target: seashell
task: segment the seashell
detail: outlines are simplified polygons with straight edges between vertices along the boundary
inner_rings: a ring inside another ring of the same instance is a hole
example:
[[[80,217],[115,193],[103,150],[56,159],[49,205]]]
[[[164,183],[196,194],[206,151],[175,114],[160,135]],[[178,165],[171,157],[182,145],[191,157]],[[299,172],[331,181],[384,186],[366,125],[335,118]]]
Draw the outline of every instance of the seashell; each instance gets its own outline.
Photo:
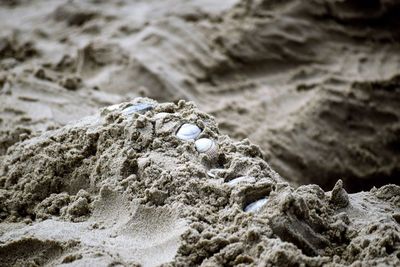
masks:
[[[267,202],[267,198],[263,198],[263,199],[258,200],[246,206],[244,210],[246,212],[256,212],[260,210],[262,206],[264,206]]]
[[[230,186],[234,186],[240,183],[246,182],[251,183],[257,182],[255,181],[257,180],[253,177],[249,176],[240,176],[242,177],[238,177],[231,180],[226,183]]]
[[[221,172],[225,171],[225,169],[217,168],[213,169],[212,169],[207,172],[207,175],[212,178],[214,178],[220,175]]]
[[[135,104],[126,108],[122,111],[122,114],[126,116],[135,113],[142,113],[142,114],[154,108],[154,106],[148,103],[139,103]]]
[[[198,152],[207,154],[210,158],[213,158],[217,156],[218,148],[217,144],[213,140],[206,138],[202,138],[195,141],[195,146]]]
[[[197,126],[193,124],[190,124],[186,123],[182,125],[177,132],[176,135],[179,139],[186,140],[194,140],[200,135],[201,131],[201,129]]]

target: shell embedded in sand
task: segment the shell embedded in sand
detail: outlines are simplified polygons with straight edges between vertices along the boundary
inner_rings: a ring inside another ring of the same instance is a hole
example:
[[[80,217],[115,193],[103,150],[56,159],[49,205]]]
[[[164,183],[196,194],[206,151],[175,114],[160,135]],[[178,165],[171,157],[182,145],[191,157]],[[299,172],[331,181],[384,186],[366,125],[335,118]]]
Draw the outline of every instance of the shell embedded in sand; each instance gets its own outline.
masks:
[[[226,170],[219,168],[214,168],[216,169],[212,169],[207,172],[207,175],[212,178],[216,178],[218,176],[223,172]]]
[[[176,135],[179,139],[186,140],[194,140],[200,135],[201,131],[201,129],[197,126],[193,124],[186,123],[182,125],[177,132]]]
[[[267,199],[265,198],[258,200],[246,206],[244,210],[246,212],[256,212],[260,210],[263,205],[264,207],[265,203],[266,205]]]
[[[234,186],[240,183],[246,182],[248,183],[252,183],[256,182],[256,179],[254,177],[248,176],[240,176],[242,177],[238,177],[231,180],[226,183],[230,186]]]
[[[210,158],[216,157],[218,151],[218,147],[216,143],[212,140],[207,138],[202,138],[195,141],[195,146],[198,152],[207,154]]]
[[[137,112],[138,113],[143,113],[154,108],[154,106],[150,104],[146,103],[138,103],[124,109],[122,112],[125,115],[130,115]]]

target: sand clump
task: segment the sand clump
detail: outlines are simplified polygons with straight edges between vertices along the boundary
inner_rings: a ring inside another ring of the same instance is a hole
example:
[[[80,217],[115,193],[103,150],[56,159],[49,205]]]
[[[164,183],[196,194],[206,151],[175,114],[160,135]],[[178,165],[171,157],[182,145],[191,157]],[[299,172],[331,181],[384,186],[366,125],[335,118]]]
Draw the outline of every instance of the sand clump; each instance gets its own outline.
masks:
[[[240,265],[295,266],[302,264],[313,266],[340,266],[352,264],[380,264],[395,265],[400,263],[399,186],[391,185],[365,192],[348,195],[339,180],[332,192],[325,192],[316,185],[302,186],[296,189],[288,185],[262,158],[261,150],[247,140],[235,141],[220,133],[214,118],[200,111],[191,102],[168,103],[160,104],[145,97],[108,107],[95,115],[19,143],[10,148],[1,163],[0,194],[0,253],[4,266],[37,264],[42,265],[70,264],[80,266],[87,264],[103,266],[109,264],[155,266],[162,264],[182,266],[195,265],[211,266],[220,265]],[[196,151],[193,140],[184,142],[174,135],[183,123],[194,123],[203,130],[198,138],[209,138],[218,142],[218,154],[214,159]],[[124,110],[140,102],[154,105],[153,109],[124,116]],[[258,212],[243,212],[246,206],[261,198],[268,199]],[[232,186],[227,183],[239,177],[251,177]],[[29,246],[36,253],[21,252]]]

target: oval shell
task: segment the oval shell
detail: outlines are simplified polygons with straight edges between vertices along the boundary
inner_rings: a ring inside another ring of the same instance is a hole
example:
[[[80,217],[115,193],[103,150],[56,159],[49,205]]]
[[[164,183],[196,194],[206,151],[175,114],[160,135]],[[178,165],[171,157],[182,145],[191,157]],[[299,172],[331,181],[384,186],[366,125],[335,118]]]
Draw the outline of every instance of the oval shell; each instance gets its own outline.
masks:
[[[267,198],[263,198],[263,199],[258,200],[246,206],[244,210],[246,212],[256,212],[260,210],[262,206],[264,206],[267,202]]]
[[[200,135],[201,131],[201,130],[197,125],[185,123],[179,129],[176,134],[177,137],[182,140],[194,140]]]
[[[207,138],[203,138],[196,140],[195,145],[196,149],[198,152],[207,154],[210,158],[213,158],[217,156],[218,148],[218,147],[215,141],[212,140]]]

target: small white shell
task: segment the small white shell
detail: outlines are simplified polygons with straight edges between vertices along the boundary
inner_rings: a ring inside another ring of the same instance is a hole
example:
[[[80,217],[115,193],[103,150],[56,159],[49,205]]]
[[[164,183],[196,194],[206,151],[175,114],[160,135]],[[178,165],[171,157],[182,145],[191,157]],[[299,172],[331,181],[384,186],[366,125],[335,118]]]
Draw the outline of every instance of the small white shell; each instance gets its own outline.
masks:
[[[256,212],[260,210],[262,206],[264,206],[267,202],[267,198],[263,198],[263,199],[258,200],[246,206],[244,210],[246,212]]]
[[[214,145],[214,142],[210,139],[206,138],[202,138],[198,140],[195,143],[196,148],[198,152],[202,153],[206,152],[211,149]]]
[[[130,115],[134,113],[142,113],[142,114],[149,110],[153,109],[154,107],[154,105],[147,103],[136,103],[136,104],[126,107],[122,112],[122,114],[126,116]]]
[[[202,153],[206,153],[210,158],[213,158],[217,156],[218,148],[217,144],[213,140],[206,138],[202,138],[195,141],[195,146],[198,152]]]
[[[201,129],[197,126],[193,124],[190,124],[186,123],[182,125],[177,132],[176,135],[179,139],[186,140],[194,140],[200,135],[201,131]]]
[[[246,182],[251,183],[252,183],[256,182],[255,178],[250,176],[240,176],[242,177],[238,177],[227,182],[228,185],[230,186],[234,186],[240,183]]]
[[[225,171],[224,169],[218,168],[214,168],[216,169],[212,169],[207,172],[207,174],[209,177],[214,178],[218,176],[221,172]]]

